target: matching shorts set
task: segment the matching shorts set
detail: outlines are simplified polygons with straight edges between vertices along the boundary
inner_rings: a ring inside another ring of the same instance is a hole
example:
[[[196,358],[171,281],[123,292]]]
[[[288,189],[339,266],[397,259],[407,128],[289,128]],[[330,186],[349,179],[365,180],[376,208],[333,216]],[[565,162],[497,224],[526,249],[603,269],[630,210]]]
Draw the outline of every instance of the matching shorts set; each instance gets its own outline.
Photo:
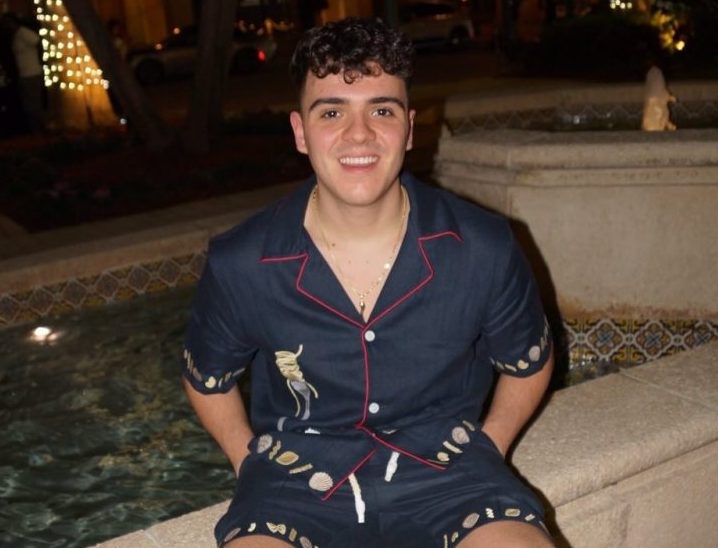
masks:
[[[211,242],[206,266],[197,290],[185,342],[183,373],[195,390],[207,394],[227,392],[248,369],[251,373],[250,419],[255,436],[249,446],[250,454],[241,465],[232,502],[215,529],[218,546],[247,535],[269,535],[300,548],[446,548],[455,546],[475,528],[499,520],[515,520],[544,529],[542,506],[535,495],[515,476],[477,421],[496,375],[529,376],[541,370],[551,351],[551,338],[533,277],[506,220],[402,173],[401,179],[411,203],[406,234],[371,316],[365,322],[304,229],[303,218],[315,181],[309,180],[289,196]]]

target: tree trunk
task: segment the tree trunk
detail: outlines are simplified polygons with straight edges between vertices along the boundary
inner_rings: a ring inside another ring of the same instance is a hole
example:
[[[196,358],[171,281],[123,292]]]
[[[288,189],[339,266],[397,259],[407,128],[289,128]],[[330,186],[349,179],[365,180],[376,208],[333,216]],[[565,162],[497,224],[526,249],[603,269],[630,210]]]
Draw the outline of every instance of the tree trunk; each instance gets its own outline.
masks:
[[[107,30],[89,0],[65,0],[64,5],[75,26],[80,33],[98,65],[103,72],[103,77],[109,81],[113,91],[129,120],[131,129],[146,146],[154,149],[166,147],[172,140],[172,135],[157,113],[144,92],[137,82],[128,65],[114,46]]]
[[[229,57],[236,13],[237,0],[204,0],[201,5],[201,9],[198,50],[191,102],[182,136],[183,147],[188,151],[198,153],[209,151],[211,137],[216,134],[222,123],[222,101],[228,74],[230,61]]]

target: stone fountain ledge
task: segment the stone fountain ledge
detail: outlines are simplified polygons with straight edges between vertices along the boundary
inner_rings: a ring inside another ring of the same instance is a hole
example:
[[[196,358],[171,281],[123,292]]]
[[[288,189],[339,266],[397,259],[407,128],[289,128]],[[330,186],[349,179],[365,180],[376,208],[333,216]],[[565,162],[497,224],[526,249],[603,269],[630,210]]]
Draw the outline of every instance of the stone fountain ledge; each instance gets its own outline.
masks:
[[[632,84],[606,84],[578,85],[567,83],[562,87],[551,89],[537,89],[532,86],[527,86],[530,90],[521,92],[500,90],[493,92],[455,94],[448,99],[445,108],[445,117],[451,122],[482,115],[548,109],[564,106],[589,104],[596,105],[635,103],[643,103],[644,85],[640,83]],[[714,101],[718,100],[718,81],[688,81],[672,82],[668,81],[669,92],[676,96],[678,102],[691,102]]]
[[[517,221],[525,229],[519,238],[548,294],[554,292],[563,318],[709,322],[713,327],[718,316],[718,286],[715,282],[715,266],[718,262],[718,215],[718,129],[680,129],[666,132],[620,131],[545,131],[501,128],[527,124],[534,116],[543,117],[560,108],[572,113],[572,106],[604,112],[630,104],[638,117],[644,89],[641,84],[597,85],[561,89],[460,95],[448,97],[445,110],[447,122],[454,132],[444,130],[435,160],[434,177],[441,185]],[[712,117],[718,103],[718,82],[668,82],[679,102],[705,103]]]
[[[286,194],[297,182],[212,199],[113,220],[35,234],[15,234],[10,238],[0,239],[0,326],[22,323],[72,310],[130,299],[143,294],[195,283],[201,273],[207,242],[209,238],[238,224],[258,208]]]
[[[718,342],[703,347],[556,392],[516,448],[511,462],[531,484],[545,496],[553,510],[552,528],[563,547],[584,548],[616,547],[635,548],[672,548],[676,546],[713,546],[718,535],[718,521],[709,517],[718,500]],[[228,504],[224,502],[101,544],[101,548],[209,548],[214,546],[212,529]]]

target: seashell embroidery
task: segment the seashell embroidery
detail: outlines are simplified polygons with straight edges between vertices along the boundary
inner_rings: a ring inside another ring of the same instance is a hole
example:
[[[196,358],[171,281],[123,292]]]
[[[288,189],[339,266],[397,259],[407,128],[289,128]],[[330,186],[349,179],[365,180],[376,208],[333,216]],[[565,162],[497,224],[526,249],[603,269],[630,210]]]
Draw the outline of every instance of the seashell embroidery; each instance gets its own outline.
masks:
[[[295,474],[304,472],[313,469],[313,464],[309,463],[294,468],[289,470],[289,474]]]
[[[452,437],[453,441],[459,444],[467,444],[470,440],[469,436],[466,430],[462,427],[456,427],[452,429]]]
[[[518,369],[522,370],[526,370],[529,366],[529,365],[526,361],[522,360],[519,360],[517,364]]]
[[[312,542],[306,537],[300,537],[299,541],[302,548],[313,548]]]
[[[537,346],[532,346],[528,352],[528,356],[530,360],[535,362],[539,360],[541,353],[541,349]]]
[[[318,491],[323,492],[327,491],[333,487],[333,481],[331,477],[327,473],[323,472],[315,472],[309,480],[309,486],[313,489]]]
[[[274,533],[278,533],[282,535],[286,534],[286,525],[284,524],[275,524],[270,522],[266,522],[266,525],[270,532]]]
[[[461,422],[472,432],[474,432],[476,428],[475,427],[471,422],[464,420]]]
[[[294,542],[297,536],[297,532],[296,529],[292,528],[290,531],[288,538],[291,541],[289,542]]]
[[[463,451],[457,447],[453,445],[447,441],[444,441],[442,445],[450,451],[456,454],[464,453],[463,452]]]
[[[506,509],[504,513],[506,517],[516,517],[520,516],[520,510],[517,508],[508,508],[510,509]]]
[[[450,539],[452,543],[455,543],[459,536],[459,533],[457,532],[453,532]]]
[[[257,453],[263,453],[270,448],[273,442],[272,436],[268,434],[264,434],[258,439],[257,448]]]
[[[275,456],[281,448],[281,444],[282,445],[280,440],[277,440],[274,446],[268,455],[269,460],[273,460]]]
[[[477,513],[472,513],[467,515],[463,521],[462,526],[466,529],[470,529],[474,527],[478,522],[481,516]]]
[[[450,459],[448,453],[441,451],[443,452],[438,452],[436,456],[439,461],[444,462],[444,463],[449,461]]]
[[[232,530],[225,536],[224,541],[224,542],[228,542],[238,535],[241,531],[241,527],[239,527]]]
[[[301,404],[297,395],[297,391],[303,397],[305,405],[305,410],[301,420],[307,420],[310,415],[310,402],[312,393],[318,399],[318,393],[314,386],[305,380],[299,364],[298,359],[303,350],[303,345],[300,344],[296,353],[284,350],[275,352],[275,362],[281,374],[287,379],[286,383],[289,390],[296,403],[297,407],[295,417],[299,417],[301,410]]]
[[[295,453],[291,451],[286,451],[280,455],[276,458],[276,462],[284,466],[287,466],[293,464],[299,460],[299,456]]]

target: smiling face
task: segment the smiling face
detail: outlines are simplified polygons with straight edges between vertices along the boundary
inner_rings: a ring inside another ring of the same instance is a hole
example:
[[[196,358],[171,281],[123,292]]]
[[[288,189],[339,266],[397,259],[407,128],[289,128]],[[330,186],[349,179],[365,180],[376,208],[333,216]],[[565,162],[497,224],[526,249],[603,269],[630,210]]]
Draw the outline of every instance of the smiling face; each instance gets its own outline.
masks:
[[[370,206],[381,200],[393,186],[397,186],[399,173],[407,150],[411,150],[414,112],[408,109],[407,87],[402,79],[380,71],[377,75],[360,76],[350,83],[346,82],[342,73],[319,78],[310,73],[307,78],[301,99],[301,112],[292,112],[290,117],[297,149],[309,156],[322,195],[335,201],[338,206]]]

